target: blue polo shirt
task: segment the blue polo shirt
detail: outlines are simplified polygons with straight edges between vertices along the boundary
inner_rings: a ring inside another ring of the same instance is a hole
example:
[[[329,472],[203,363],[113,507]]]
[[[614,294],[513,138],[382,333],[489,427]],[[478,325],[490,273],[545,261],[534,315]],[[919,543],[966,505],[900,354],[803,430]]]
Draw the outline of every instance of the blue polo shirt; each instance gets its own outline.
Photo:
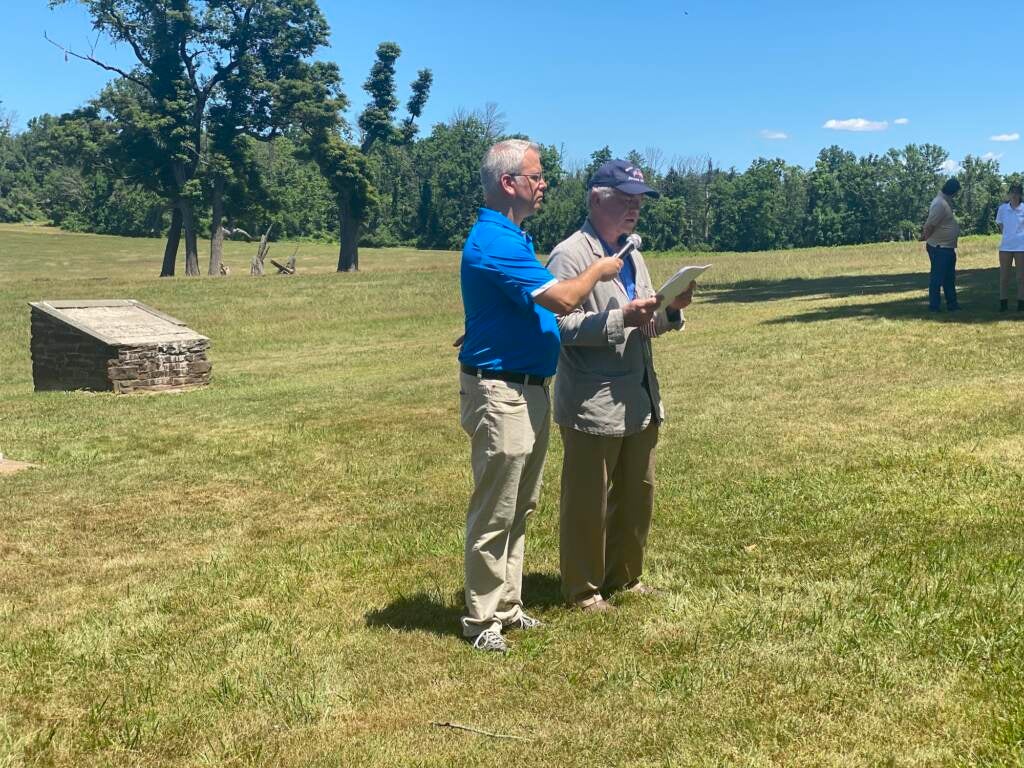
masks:
[[[461,265],[461,286],[465,315],[465,337],[459,356],[460,363],[478,368],[530,374],[548,377],[555,373],[560,347],[560,337],[555,314],[534,303],[534,298],[556,282],[554,276],[537,261],[532,239],[507,217],[491,209],[480,208],[477,222],[470,232],[463,250]]]

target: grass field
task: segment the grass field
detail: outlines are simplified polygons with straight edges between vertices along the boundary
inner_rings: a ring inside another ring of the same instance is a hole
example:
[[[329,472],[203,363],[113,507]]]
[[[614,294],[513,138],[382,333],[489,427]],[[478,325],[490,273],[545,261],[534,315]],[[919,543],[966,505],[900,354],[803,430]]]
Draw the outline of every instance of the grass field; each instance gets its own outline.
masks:
[[[927,260],[917,243],[771,253],[649,256],[656,282],[685,261],[713,262],[681,333],[655,342],[668,418],[659,449],[659,487],[646,576],[663,596],[621,601],[610,615],[580,615],[560,606],[557,570],[558,437],[553,437],[542,503],[527,537],[526,600],[545,628],[516,636],[505,659],[477,654],[458,638],[464,508],[470,486],[467,441],[458,426],[454,338],[462,329],[456,253],[364,250],[360,274],[334,274],[334,247],[302,244],[297,277],[247,277],[252,245],[228,244],[229,279],[157,279],[162,242],[66,234],[43,228],[0,227],[0,452],[43,467],[0,479],[0,766],[725,766],[1024,765],[1024,408],[1022,380],[1024,317],[996,314],[996,238],[967,239],[960,253],[961,314],[931,316],[924,310]],[[65,298],[136,298],[177,317],[212,339],[213,385],[187,394],[144,396],[32,392],[28,301]],[[503,739],[431,725],[451,721],[520,739]],[[270,256],[286,260],[295,245],[274,244]]]

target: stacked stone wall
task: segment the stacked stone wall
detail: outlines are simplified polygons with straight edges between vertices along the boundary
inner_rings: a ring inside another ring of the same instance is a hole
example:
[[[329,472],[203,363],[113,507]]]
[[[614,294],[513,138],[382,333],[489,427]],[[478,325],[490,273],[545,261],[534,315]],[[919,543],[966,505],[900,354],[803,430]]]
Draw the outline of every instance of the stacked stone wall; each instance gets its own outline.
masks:
[[[117,358],[110,361],[107,370],[114,392],[125,393],[189,388],[206,385],[210,382],[211,365],[206,356],[209,341],[199,341],[163,344],[152,346],[119,347],[117,351]]]
[[[33,307],[31,318],[31,350],[34,385],[37,391],[83,389],[104,391],[113,389],[107,374],[107,363],[118,355],[114,348],[79,330],[59,322]]]

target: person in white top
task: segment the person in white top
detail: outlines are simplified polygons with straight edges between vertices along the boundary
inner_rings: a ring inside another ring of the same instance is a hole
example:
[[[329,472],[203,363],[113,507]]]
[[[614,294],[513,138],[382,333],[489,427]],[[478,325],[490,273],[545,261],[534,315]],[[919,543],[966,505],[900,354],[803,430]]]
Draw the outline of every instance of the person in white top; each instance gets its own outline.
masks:
[[[1009,201],[1000,205],[996,215],[996,222],[1000,229],[1002,236],[999,253],[1000,271],[1000,312],[1007,311],[1011,264],[1016,266],[1017,297],[1017,311],[1024,311],[1024,243],[1024,204],[1022,204],[1022,184],[1016,183],[1009,186]]]

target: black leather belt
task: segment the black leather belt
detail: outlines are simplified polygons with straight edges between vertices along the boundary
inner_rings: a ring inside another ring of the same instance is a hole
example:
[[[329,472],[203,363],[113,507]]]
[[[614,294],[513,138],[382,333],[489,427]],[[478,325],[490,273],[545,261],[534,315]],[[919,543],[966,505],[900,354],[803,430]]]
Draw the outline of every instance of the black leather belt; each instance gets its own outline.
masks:
[[[550,381],[550,377],[543,377],[535,375],[513,372],[494,370],[481,369],[466,365],[461,365],[462,372],[475,377],[483,379],[492,379],[525,385],[546,386]]]

